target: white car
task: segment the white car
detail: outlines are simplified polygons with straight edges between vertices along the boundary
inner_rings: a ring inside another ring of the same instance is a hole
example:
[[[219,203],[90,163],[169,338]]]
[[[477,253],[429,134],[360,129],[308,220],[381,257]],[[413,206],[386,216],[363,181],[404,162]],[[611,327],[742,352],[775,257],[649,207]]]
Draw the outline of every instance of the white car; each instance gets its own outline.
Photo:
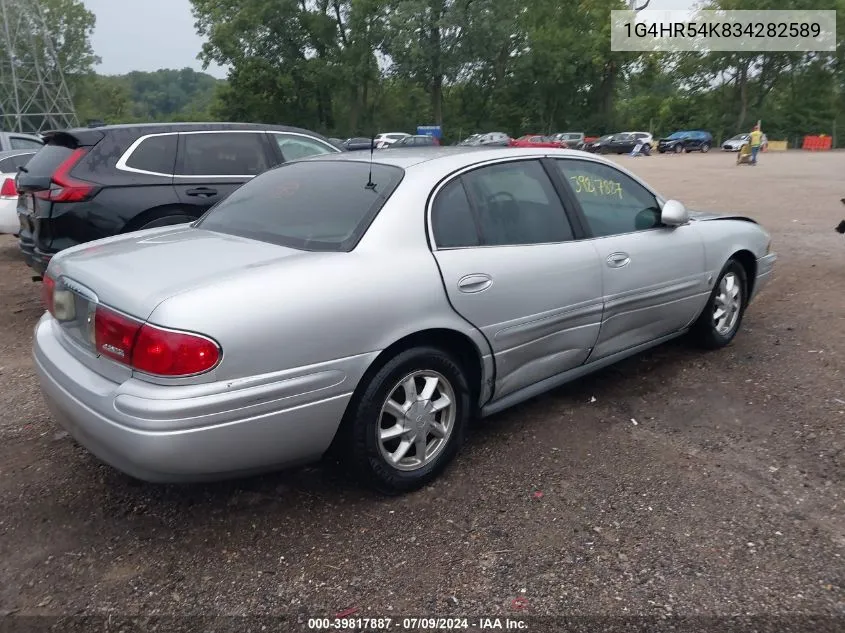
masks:
[[[411,136],[410,134],[401,132],[397,132],[393,133],[380,133],[375,139],[375,149],[384,149],[393,144],[400,139]]]
[[[750,134],[745,133],[743,134],[739,134],[723,142],[722,147],[722,151],[738,152],[745,143],[749,142]],[[762,148],[765,149],[768,143],[767,136],[763,133],[761,141]]]
[[[17,234],[20,225],[17,215],[18,194],[15,181],[19,166],[24,166],[35,153],[35,150],[13,150],[0,153],[0,234]]]

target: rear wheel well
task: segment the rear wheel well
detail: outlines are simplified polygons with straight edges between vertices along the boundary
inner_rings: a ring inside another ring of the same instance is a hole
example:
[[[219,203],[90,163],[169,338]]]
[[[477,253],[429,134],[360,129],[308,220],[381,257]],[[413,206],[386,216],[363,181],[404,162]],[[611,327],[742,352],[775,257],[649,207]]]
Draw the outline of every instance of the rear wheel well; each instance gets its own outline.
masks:
[[[457,331],[443,328],[423,330],[401,338],[383,350],[370,365],[361,378],[351,397],[342,421],[328,452],[335,454],[343,440],[349,437],[351,424],[349,423],[350,415],[370,381],[390,359],[404,351],[416,347],[433,347],[450,354],[466,373],[467,382],[470,388],[470,401],[475,408],[481,393],[482,365],[481,353],[473,341],[464,334]]]
[[[387,361],[403,351],[415,347],[424,346],[437,348],[452,355],[466,373],[467,381],[471,389],[472,402],[476,403],[480,394],[482,370],[481,358],[479,350],[469,337],[454,330],[446,329],[430,329],[414,333],[402,338],[383,350],[367,370],[359,383],[355,396],[361,390],[363,385],[384,366]]]
[[[178,205],[155,207],[144,211],[140,213],[127,222],[121,233],[125,233],[135,231],[140,229],[147,224],[158,219],[175,215],[184,215],[196,219],[196,215],[192,213],[185,207]]]
[[[753,292],[754,285],[756,278],[757,259],[749,250],[739,250],[730,257],[740,263],[745,271],[746,275],[746,280],[747,286],[746,291],[747,297],[750,297]]]

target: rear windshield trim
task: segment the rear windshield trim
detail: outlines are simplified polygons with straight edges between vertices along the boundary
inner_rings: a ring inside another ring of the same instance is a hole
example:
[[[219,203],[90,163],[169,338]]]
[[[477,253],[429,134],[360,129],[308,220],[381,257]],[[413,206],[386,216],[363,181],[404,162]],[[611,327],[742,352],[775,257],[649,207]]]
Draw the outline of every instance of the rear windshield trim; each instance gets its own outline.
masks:
[[[190,226],[213,232],[246,238],[304,251],[319,252],[351,252],[359,243],[388,200],[404,179],[406,173],[404,169],[395,165],[373,161],[372,165],[398,172],[398,177],[382,191],[359,222],[349,237],[340,242],[328,242],[316,240],[305,240],[289,236],[273,235],[263,232],[251,231],[228,226],[225,230],[209,229],[202,225],[210,217],[218,206],[225,203],[226,199],[221,200],[210,208]],[[279,170],[303,163],[334,163],[370,165],[369,161],[352,161],[333,159],[325,159],[321,157],[319,160],[304,159],[287,162],[272,168],[255,177],[256,179]]]

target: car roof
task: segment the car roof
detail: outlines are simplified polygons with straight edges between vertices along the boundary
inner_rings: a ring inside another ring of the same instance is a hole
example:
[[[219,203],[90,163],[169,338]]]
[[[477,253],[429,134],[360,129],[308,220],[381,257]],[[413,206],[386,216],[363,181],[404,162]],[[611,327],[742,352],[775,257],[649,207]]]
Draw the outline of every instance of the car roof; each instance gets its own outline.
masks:
[[[374,152],[372,159],[373,163],[393,166],[408,170],[420,168],[429,169],[441,169],[446,173],[476,164],[500,158],[540,158],[547,156],[582,158],[594,160],[598,158],[593,154],[576,150],[548,148],[493,148],[482,146],[440,146],[421,148],[406,147]],[[327,154],[304,159],[310,161],[341,161],[370,162],[370,153],[349,153]],[[599,162],[611,163],[602,157]]]
[[[98,132],[107,133],[111,131],[135,129],[150,133],[157,131],[168,132],[191,131],[260,130],[286,131],[301,133],[324,138],[323,136],[310,130],[296,127],[272,124],[225,122],[188,122],[160,123],[140,123],[107,125],[94,128],[74,128],[67,130],[53,130],[44,134],[59,132],[72,134]]]
[[[40,150],[33,148],[30,149],[16,149],[12,150],[0,151],[0,159],[4,159],[10,157],[21,155],[30,154],[35,154]]]

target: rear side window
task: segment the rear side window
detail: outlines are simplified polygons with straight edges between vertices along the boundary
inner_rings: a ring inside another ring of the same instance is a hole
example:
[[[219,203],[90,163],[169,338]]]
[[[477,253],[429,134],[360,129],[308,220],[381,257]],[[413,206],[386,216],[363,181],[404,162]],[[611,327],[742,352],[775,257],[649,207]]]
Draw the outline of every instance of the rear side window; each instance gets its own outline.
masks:
[[[168,135],[152,136],[143,140],[136,148],[126,162],[126,166],[133,169],[156,174],[171,176],[174,172],[178,137],[175,133]]]
[[[455,248],[479,246],[481,241],[480,233],[461,180],[458,178],[450,182],[437,194],[432,209],[432,226],[434,238],[438,248]]]
[[[277,143],[285,161],[290,161],[328,153],[334,153],[336,150],[319,141],[302,135],[282,133],[273,133],[273,137]]]
[[[269,165],[261,133],[212,132],[214,133],[182,134],[183,149],[182,164],[178,174],[190,176],[254,176],[266,170]]]
[[[14,137],[10,137],[10,143],[11,149],[40,149],[44,144],[35,139],[31,139],[22,137]]]
[[[397,167],[377,163],[372,165],[372,181],[376,187],[367,187],[369,162],[318,160],[289,163],[265,173],[245,184],[209,211],[197,224],[199,228],[311,251],[350,251],[356,245],[403,177],[404,171]]]
[[[43,177],[50,178],[58,167],[72,154],[74,150],[63,145],[49,144],[39,150],[26,165],[28,175],[35,177]]]
[[[7,174],[17,172],[19,167],[27,164],[34,154],[17,154],[0,160],[0,173]]]

